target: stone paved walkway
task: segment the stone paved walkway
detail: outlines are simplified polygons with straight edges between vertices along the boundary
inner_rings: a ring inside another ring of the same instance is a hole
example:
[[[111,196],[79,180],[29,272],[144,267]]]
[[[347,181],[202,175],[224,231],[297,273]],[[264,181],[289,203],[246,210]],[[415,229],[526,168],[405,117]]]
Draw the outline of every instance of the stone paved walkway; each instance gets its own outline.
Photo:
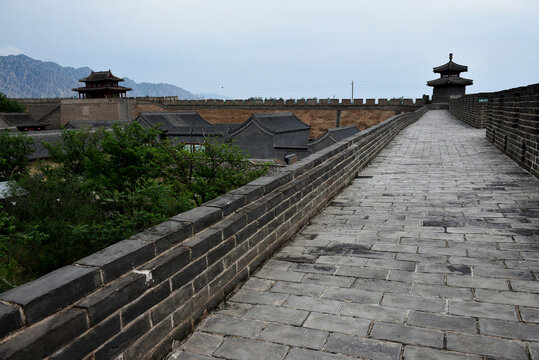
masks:
[[[479,359],[484,358],[539,359],[539,183],[486,141],[483,130],[474,129],[454,119],[445,111],[429,111],[425,116],[402,132],[353,183],[331,202],[329,206],[268,262],[232,296],[224,307],[207,318],[194,333],[169,359],[252,359],[323,360],[368,358],[373,359]]]

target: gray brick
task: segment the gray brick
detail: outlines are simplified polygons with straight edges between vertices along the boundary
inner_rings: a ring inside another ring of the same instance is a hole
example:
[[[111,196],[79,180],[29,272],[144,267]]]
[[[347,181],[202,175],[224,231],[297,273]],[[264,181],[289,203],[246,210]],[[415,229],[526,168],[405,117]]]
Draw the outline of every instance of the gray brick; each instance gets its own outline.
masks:
[[[289,308],[265,305],[255,305],[245,314],[245,318],[257,320],[261,320],[270,322],[274,322],[299,326],[302,324],[307,317],[309,313],[306,311],[293,309]]]
[[[129,303],[138,297],[147,290],[148,286],[145,282],[146,278],[141,274],[130,274],[125,277],[118,280],[110,284],[80,301],[76,306],[86,310],[92,326],[98,323],[105,318],[121,307]]]
[[[165,221],[138,234],[134,235],[131,239],[139,239],[154,243],[157,253],[160,253],[169,249],[185,240],[193,235],[193,229],[190,223],[186,223],[174,221]]]
[[[148,354],[153,347],[167,336],[171,332],[172,328],[172,321],[169,317],[160,323],[155,325],[140,339],[134,343],[134,344],[124,351],[124,358],[131,359],[142,359],[147,358]]]
[[[366,291],[361,290],[357,288],[350,288],[328,287],[322,296],[324,298],[346,301],[349,301],[357,303],[361,303],[378,304],[382,297],[382,293],[378,292]]]
[[[253,304],[274,305],[281,305],[287,298],[287,294],[273,293],[267,292],[263,292],[248,290],[240,290],[230,299],[237,302]]]
[[[311,313],[305,322],[303,326],[308,328],[344,333],[357,336],[366,336],[370,324],[369,320],[350,317],[319,313],[315,312],[311,312]]]
[[[155,256],[155,248],[153,243],[147,241],[135,239],[127,239],[114,244],[100,251],[86,257],[74,263],[81,265],[99,267],[103,275],[104,282],[107,283],[117,278],[142,264],[146,262]]]
[[[173,292],[165,299],[157,305],[151,310],[151,317],[152,323],[158,323],[166,317],[173,313],[178,309],[184,304],[187,304],[193,295],[193,291],[192,286],[188,285],[180,289]]]
[[[223,217],[222,211],[220,208],[208,207],[203,205],[182,213],[171,218],[171,220],[182,222],[187,222],[192,224],[194,232],[196,233],[220,221]]]
[[[19,328],[23,325],[22,317],[20,312],[17,308],[5,305],[0,303],[0,339],[2,338],[11,332]]]
[[[408,314],[407,323],[408,325],[445,330],[451,330],[476,333],[477,332],[475,319],[467,317],[456,316],[436,314],[417,311],[412,311]]]
[[[534,308],[530,308],[520,307],[519,310],[521,314],[522,318],[525,322],[538,323],[539,323],[539,309]]]
[[[503,269],[499,269],[483,267],[474,267],[474,276],[499,278],[510,279],[535,280],[531,272],[526,270]]]
[[[398,281],[391,281],[376,279],[363,279],[357,278],[353,286],[354,287],[363,290],[380,292],[387,293],[409,294],[412,284]]]
[[[434,349],[423,347],[419,347],[410,345],[406,345],[404,350],[403,359],[407,360],[408,359],[436,360],[482,360],[482,356],[474,356],[469,354],[465,354]]]
[[[220,346],[224,339],[224,337],[219,335],[205,333],[203,332],[197,331],[182,345],[182,349],[183,349],[189,352],[200,354],[210,355]]]
[[[525,292],[539,294],[539,282],[537,281],[531,281],[515,280],[511,280],[511,285],[513,290],[519,292]],[[502,290],[508,290],[506,289],[499,289]]]
[[[311,297],[305,296],[300,296],[290,295],[286,301],[282,306],[303,310],[334,314],[338,314],[343,306],[344,302],[333,300],[323,299],[319,299]]]
[[[120,332],[103,345],[100,349],[95,352],[95,360],[101,360],[112,359],[124,351],[150,330],[150,321],[148,316],[142,316]]]
[[[203,206],[220,208],[222,211],[224,217],[225,217],[242,207],[245,203],[245,198],[244,196],[227,193],[222,195],[203,204],[205,205]]]
[[[419,310],[433,312],[441,313],[445,306],[445,301],[440,299],[419,297],[421,296],[404,295],[388,294],[384,296],[382,301],[382,305],[390,307],[394,307],[398,308]]]
[[[255,273],[254,276],[260,278],[268,279],[273,280],[280,280],[285,281],[300,282],[304,274],[289,271],[269,269],[263,268]]]
[[[233,338],[227,338],[221,346],[217,350],[214,355],[217,356],[229,359],[244,360],[258,359],[263,360],[282,360],[288,351],[288,347],[286,346],[270,343],[258,340]]]
[[[186,267],[176,274],[171,277],[171,281],[173,290],[179,289],[188,283],[195,279],[195,277],[199,276],[203,271],[207,269],[207,261],[205,257],[203,257],[191,263]]]
[[[352,277],[337,276],[333,275],[317,274],[307,274],[302,278],[302,283],[315,284],[330,286],[342,287],[349,288],[354,282],[354,278]]]
[[[126,307],[121,312],[122,323],[124,326],[129,322],[133,320],[150,308],[157,304],[167,297],[171,293],[169,284],[170,283],[166,282],[150,290],[136,300],[132,302]]]
[[[423,296],[428,297],[437,297],[447,299],[452,299],[473,300],[473,295],[470,289],[447,286],[442,286],[419,284],[415,284],[412,291],[413,295]]]
[[[477,335],[454,333],[447,333],[447,349],[455,351],[483,355],[517,360],[520,359],[528,359],[526,348],[524,343],[492,337]]]
[[[370,334],[374,338],[382,340],[389,340],[397,342],[434,347],[439,348],[443,348],[444,333],[440,331],[420,328],[409,326],[379,322],[376,322]]]
[[[372,304],[366,304],[346,303],[344,307],[341,312],[341,315],[357,317],[372,320],[378,320],[386,322],[403,323],[406,313],[405,309],[399,309]]]
[[[365,264],[366,267],[380,268],[389,269],[401,270],[412,271],[416,268],[416,262],[406,261],[391,260],[373,259],[368,259]]]
[[[300,327],[285,325],[268,324],[268,326],[260,333],[259,337],[262,339],[287,345],[302,347],[319,350],[323,347],[328,336],[328,332]]]
[[[189,249],[184,247],[178,247],[171,250],[158,257],[141,267],[141,270],[147,270],[151,271],[152,279],[152,284],[158,284],[165,280],[188,264],[191,258]]]
[[[479,322],[481,334],[511,338],[521,340],[539,341],[539,325],[533,325],[511,322],[480,319]]]
[[[343,276],[348,276],[362,278],[366,278],[385,279],[390,270],[384,269],[370,268],[366,268],[347,266],[339,266],[337,270],[336,275]]]
[[[389,342],[385,342],[336,333],[331,333],[324,349],[323,350],[338,353],[342,353],[347,355],[375,360],[399,359],[401,349],[401,345]]]
[[[278,281],[270,290],[271,292],[288,293],[286,294],[303,295],[317,297],[319,297],[324,290],[324,286],[318,285],[280,281]]]
[[[471,270],[470,266],[466,265],[461,265],[457,264],[451,265],[439,263],[420,263],[417,267],[417,272],[434,273],[441,273],[467,275],[471,275]]]
[[[300,264],[296,264],[291,267],[295,270],[295,271],[309,273],[320,274],[333,275],[337,271],[337,267],[335,265],[315,264],[310,264],[302,263]]]
[[[16,334],[0,345],[0,358],[17,360],[18,359],[45,358],[57,349],[68,343],[87,330],[88,326],[86,316],[83,310],[77,309],[69,309],[66,311],[48,318],[29,328],[25,331]]]
[[[477,317],[498,319],[505,320],[517,320],[516,312],[513,306],[493,304],[463,301],[449,300],[449,313],[457,315]]]
[[[190,249],[191,249],[191,258],[196,259],[203,255],[207,254],[208,251],[221,243],[223,239],[222,231],[218,228],[210,228],[196,235],[183,243],[182,245]]]
[[[114,316],[110,317],[96,326],[92,327],[89,331],[82,335],[50,357],[51,360],[70,360],[83,357],[99,347],[108,340],[121,331],[121,323],[119,314]]]
[[[253,277],[248,280],[245,283],[241,288],[246,289],[258,291],[264,291],[269,290],[269,289],[275,282],[271,280],[262,279],[254,277]]]
[[[311,350],[296,348],[292,348],[287,355],[286,360],[353,360],[358,358],[354,358],[342,355],[335,355],[330,353],[319,351]]]
[[[0,299],[13,303],[21,305],[24,311],[27,324],[33,324],[67,305],[71,304],[78,300],[101,285],[101,281],[98,269],[94,267],[80,267],[69,265],[52,272],[34,281],[24,284],[0,294]]]
[[[230,335],[246,337],[256,337],[265,326],[264,322],[239,318],[215,314],[206,319],[200,328],[200,329],[204,331],[226,335]]]
[[[394,281],[412,282],[419,283],[431,284],[436,285],[444,285],[444,274],[432,274],[416,272],[402,271],[395,270],[391,270],[390,274],[388,279]]]
[[[476,298],[480,301],[484,301],[492,303],[507,304],[526,306],[537,306],[539,303],[539,294],[532,294],[519,292],[507,291],[497,291],[493,290],[477,289],[475,293],[476,293]]]
[[[500,290],[508,290],[508,285],[507,280],[503,279],[488,278],[484,278],[472,276],[456,275],[447,275],[447,285],[451,286],[473,288],[499,289]]]

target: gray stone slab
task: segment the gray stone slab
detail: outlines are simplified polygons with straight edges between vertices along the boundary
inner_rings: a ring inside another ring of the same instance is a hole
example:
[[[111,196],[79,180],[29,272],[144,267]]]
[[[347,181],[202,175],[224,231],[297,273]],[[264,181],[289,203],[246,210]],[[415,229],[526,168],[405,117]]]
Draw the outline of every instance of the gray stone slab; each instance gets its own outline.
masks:
[[[466,288],[461,288],[449,286],[428,285],[424,284],[415,284],[412,293],[413,295],[429,297],[436,297],[446,299],[452,299],[473,300],[473,295],[470,289]]]
[[[319,350],[323,347],[328,336],[328,332],[319,330],[303,328],[304,327],[297,327],[286,325],[269,324],[260,334],[259,337],[265,340],[292,346],[302,347]]]
[[[315,284],[330,286],[341,287],[347,288],[351,287],[355,280],[353,277],[337,276],[333,275],[317,274],[307,274],[302,278],[302,283]]]
[[[272,292],[291,294],[298,295],[303,295],[315,297],[319,297],[322,293],[324,291],[325,287],[321,285],[287,282],[283,281],[279,281],[269,290]]]
[[[523,320],[527,322],[534,323],[539,323],[539,309],[535,308],[532,308],[520,307],[519,310]]]
[[[528,359],[525,343],[516,341],[503,339],[495,337],[457,333],[447,333],[447,348],[454,351],[497,357],[508,359],[523,360]]]
[[[477,331],[476,324],[476,319],[468,317],[446,315],[415,311],[410,311],[408,315],[406,323],[413,326],[445,330],[450,330],[475,333]]]
[[[404,320],[406,314],[406,310],[391,307],[387,307],[375,304],[368,304],[346,303],[344,307],[341,312],[341,315],[357,317],[372,320],[378,320],[388,322],[392,322],[402,324]]]
[[[209,332],[226,335],[231,335],[247,337],[254,337],[266,326],[266,322],[244,319],[216,314],[206,319],[200,328],[202,330]]]
[[[374,360],[394,360],[399,359],[402,345],[390,342],[386,342],[364,338],[357,337],[338,333],[331,333],[323,350],[337,353],[341,353],[359,358],[366,358]]]
[[[241,290],[232,296],[231,300],[236,302],[252,304],[280,305],[287,299],[288,295],[287,294],[264,292],[248,290]]]
[[[376,322],[370,334],[374,338],[382,340],[388,340],[410,344],[426,346],[438,348],[443,348],[444,333],[441,331],[421,328],[404,325],[393,324],[380,322]]]
[[[392,294],[388,294],[384,296],[382,301],[382,305],[390,307],[405,309],[409,309],[420,310],[438,313],[442,312],[445,306],[445,301],[440,299],[432,298],[428,298],[417,296],[408,295]]]
[[[215,351],[214,355],[218,357],[222,357],[227,359],[244,360],[260,359],[261,360],[282,360],[288,351],[288,347],[281,345],[253,339],[235,338],[227,338],[221,346]]]
[[[514,306],[494,304],[473,302],[453,300],[449,300],[448,312],[451,314],[475,317],[517,321],[517,317]]]
[[[246,313],[244,317],[250,319],[274,322],[293,325],[300,326],[308,316],[309,312],[301,310],[275,306],[261,305],[255,305]]]
[[[365,279],[357,278],[353,286],[354,287],[362,290],[378,292],[388,293],[409,294],[412,287],[411,283],[396,281],[392,281],[377,279]]]
[[[524,340],[535,341],[539,341],[539,325],[524,324],[520,323],[485,319],[479,319],[479,325],[481,334],[495,336]]]
[[[482,356],[475,356],[473,355],[447,351],[415,346],[411,345],[407,345],[404,349],[403,359],[409,360],[407,359],[436,360],[482,360]]]
[[[283,306],[292,308],[318,312],[334,314],[338,314],[344,305],[344,301],[339,301],[327,299],[319,299],[311,297],[305,296],[298,296],[292,295],[287,298]]]
[[[354,358],[342,355],[337,355],[321,351],[309,350],[308,349],[292,348],[287,355],[286,360],[353,360],[358,358]]]
[[[322,296],[322,298],[328,299],[333,299],[343,301],[350,301],[355,303],[359,303],[378,304],[383,296],[381,292],[366,291],[356,288],[346,288],[332,287],[328,287]]]
[[[370,320],[356,318],[352,317],[342,316],[312,312],[303,325],[304,327],[334,332],[338,332],[358,336],[366,336],[370,324]]]
[[[182,345],[182,349],[186,350],[186,351],[198,354],[210,355],[220,346],[224,339],[224,337],[220,335],[211,334],[203,332],[197,331]]]

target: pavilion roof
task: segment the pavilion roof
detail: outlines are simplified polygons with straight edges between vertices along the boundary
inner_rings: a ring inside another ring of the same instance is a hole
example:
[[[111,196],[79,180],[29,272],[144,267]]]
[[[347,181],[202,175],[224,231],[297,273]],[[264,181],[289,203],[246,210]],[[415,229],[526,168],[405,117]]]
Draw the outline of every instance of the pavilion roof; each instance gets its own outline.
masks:
[[[473,84],[473,80],[455,76],[453,77],[444,77],[432,80],[427,82],[428,87],[429,86],[435,86],[454,85],[464,85],[464,86]]]
[[[109,81],[124,81],[124,79],[120,78],[117,77],[112,74],[110,70],[106,71],[100,71],[96,72],[92,71],[88,76],[79,80],[81,82],[90,82]]]
[[[436,67],[433,68],[433,72],[437,73],[450,72],[467,72],[469,67],[455,63],[452,59],[454,54],[450,53],[449,56],[449,62],[443,65]]]

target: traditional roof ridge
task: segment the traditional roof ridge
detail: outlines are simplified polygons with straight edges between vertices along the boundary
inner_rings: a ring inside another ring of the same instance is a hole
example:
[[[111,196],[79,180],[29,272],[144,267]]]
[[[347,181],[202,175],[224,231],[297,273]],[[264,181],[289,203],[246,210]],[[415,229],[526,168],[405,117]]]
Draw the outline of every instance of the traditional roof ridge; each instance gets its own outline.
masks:
[[[468,71],[468,67],[464,65],[456,64],[458,63],[453,62],[452,57],[453,59],[453,55],[451,52],[449,55],[449,62],[440,66],[436,67],[433,68],[433,72],[436,73],[447,72],[451,71],[462,72],[466,72]]]
[[[124,81],[124,79],[122,78],[117,77],[112,74],[110,69],[106,71],[99,71],[95,72],[92,70],[90,74],[86,77],[79,80],[79,82],[94,82],[107,80],[118,81]]]
[[[311,128],[309,125],[303,122],[292,112],[280,112],[278,113],[252,113],[252,114],[246,123],[252,120],[262,127],[268,131],[272,133],[278,133],[302,130],[307,130]]]
[[[453,77],[444,77],[428,81],[427,80],[427,85],[429,86],[442,85],[450,85],[448,84],[457,85],[473,85],[473,80],[465,78],[463,78],[459,76],[455,76]]]

